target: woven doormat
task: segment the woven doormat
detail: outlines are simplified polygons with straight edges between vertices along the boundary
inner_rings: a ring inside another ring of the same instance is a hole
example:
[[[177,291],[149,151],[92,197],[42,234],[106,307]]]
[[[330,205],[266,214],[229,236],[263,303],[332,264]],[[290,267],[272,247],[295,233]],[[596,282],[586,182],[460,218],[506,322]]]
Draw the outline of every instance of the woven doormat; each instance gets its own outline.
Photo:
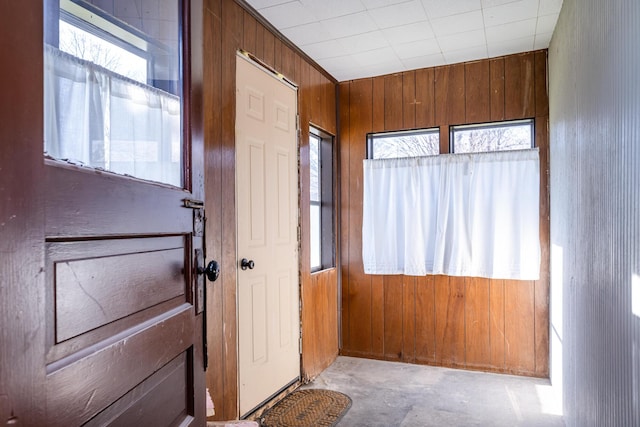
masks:
[[[286,397],[263,416],[262,421],[262,427],[334,427],[350,407],[352,402],[347,395],[335,391],[320,389],[297,390]]]

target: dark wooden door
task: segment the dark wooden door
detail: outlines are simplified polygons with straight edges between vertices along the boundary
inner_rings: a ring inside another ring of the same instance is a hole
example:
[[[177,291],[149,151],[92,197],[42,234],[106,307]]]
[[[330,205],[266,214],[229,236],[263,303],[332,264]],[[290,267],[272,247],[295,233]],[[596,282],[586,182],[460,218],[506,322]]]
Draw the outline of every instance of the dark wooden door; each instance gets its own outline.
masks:
[[[43,59],[42,2],[2,2],[0,31],[3,60],[1,79],[10,89],[2,95],[0,145],[0,265],[1,273],[0,318],[2,331],[0,349],[0,424],[9,420],[16,425],[72,426],[77,425],[204,425],[205,404],[202,332],[203,278],[196,274],[196,259],[202,250],[203,212],[190,201],[204,199],[201,93],[202,2],[186,0],[183,18],[185,43],[183,124],[184,158],[184,186],[178,188],[43,159]]]

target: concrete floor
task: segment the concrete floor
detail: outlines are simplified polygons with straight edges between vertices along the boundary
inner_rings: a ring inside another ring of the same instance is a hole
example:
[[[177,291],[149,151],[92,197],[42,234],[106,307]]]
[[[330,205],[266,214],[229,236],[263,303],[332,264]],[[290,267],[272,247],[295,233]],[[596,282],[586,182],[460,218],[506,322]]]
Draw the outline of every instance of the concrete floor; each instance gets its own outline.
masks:
[[[353,404],[347,413],[338,424],[339,427],[366,427],[489,426],[564,426],[562,417],[558,415],[557,402],[550,396],[551,388],[548,380],[541,379],[381,361],[347,357],[340,357],[316,379],[303,388],[323,388],[342,392],[351,397]]]

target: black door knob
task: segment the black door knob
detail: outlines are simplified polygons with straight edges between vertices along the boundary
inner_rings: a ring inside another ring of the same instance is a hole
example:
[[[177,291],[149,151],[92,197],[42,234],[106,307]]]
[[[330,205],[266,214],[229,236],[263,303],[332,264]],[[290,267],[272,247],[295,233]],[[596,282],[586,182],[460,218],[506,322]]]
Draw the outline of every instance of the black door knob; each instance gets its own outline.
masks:
[[[208,264],[205,268],[198,268],[198,274],[205,274],[209,281],[213,282],[216,281],[219,276],[220,272],[219,262],[212,260]]]
[[[255,265],[254,261],[252,260],[248,260],[245,258],[244,257],[241,261],[241,269],[244,270],[249,269],[253,269]]]

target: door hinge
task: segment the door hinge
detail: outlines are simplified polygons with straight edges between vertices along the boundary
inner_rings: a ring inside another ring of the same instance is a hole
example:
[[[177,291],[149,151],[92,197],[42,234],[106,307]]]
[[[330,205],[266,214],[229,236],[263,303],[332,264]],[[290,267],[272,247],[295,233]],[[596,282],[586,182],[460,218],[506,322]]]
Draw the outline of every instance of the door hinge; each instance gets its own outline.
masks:
[[[299,131],[301,130],[300,119],[300,114],[296,114],[296,130]]]
[[[300,334],[299,341],[299,353],[301,356],[303,352],[302,347],[303,349],[302,344],[302,337]]]

